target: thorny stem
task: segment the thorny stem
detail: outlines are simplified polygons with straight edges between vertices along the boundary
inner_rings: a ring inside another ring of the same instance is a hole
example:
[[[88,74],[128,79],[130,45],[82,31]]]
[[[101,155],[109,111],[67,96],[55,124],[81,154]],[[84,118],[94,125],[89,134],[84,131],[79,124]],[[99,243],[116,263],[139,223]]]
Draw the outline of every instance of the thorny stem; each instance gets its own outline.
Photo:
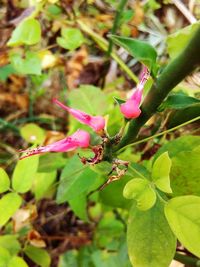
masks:
[[[200,25],[199,27],[193,36],[191,40],[187,46],[181,54],[180,54],[173,60],[169,63],[158,77],[145,98],[141,108],[142,112],[140,116],[136,119],[131,121],[127,132],[115,150],[118,150],[134,142],[142,126],[147,122],[149,118],[156,113],[157,109],[162,102],[173,88],[178,84],[197,67],[200,63],[200,47],[199,43],[200,37]]]
[[[122,14],[123,11],[126,4],[127,4],[128,0],[121,0],[118,6],[115,17],[113,26],[111,32],[111,34],[115,34],[119,25]],[[110,55],[112,51],[113,43],[112,39],[109,40],[108,53],[107,51],[108,55]]]

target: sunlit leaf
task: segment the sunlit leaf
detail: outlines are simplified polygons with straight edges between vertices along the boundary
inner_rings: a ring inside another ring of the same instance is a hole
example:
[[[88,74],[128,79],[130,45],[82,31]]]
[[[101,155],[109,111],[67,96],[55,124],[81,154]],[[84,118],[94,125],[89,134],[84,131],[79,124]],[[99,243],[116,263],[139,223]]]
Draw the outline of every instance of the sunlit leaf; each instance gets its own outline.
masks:
[[[3,168],[0,168],[0,193],[6,192],[9,188],[10,186],[10,181],[9,177]]]
[[[70,105],[74,108],[76,108],[84,111],[92,115],[103,115],[105,112],[107,107],[107,103],[105,94],[97,87],[89,85],[81,85],[78,90],[73,90],[69,93],[68,98]]]
[[[20,193],[24,193],[30,190],[32,186],[34,179],[35,175],[37,171],[39,160],[39,156],[37,155],[35,156],[29,157],[18,161],[13,173],[12,179],[12,183],[13,189]]]
[[[200,164],[198,164],[200,161],[200,152],[198,151],[190,151],[188,152],[180,152],[180,153],[175,156],[177,157],[172,158],[172,162],[171,175],[170,173],[171,179],[171,186],[173,191],[173,195],[176,196],[187,195],[192,194],[200,196],[200,185],[199,187],[200,181]]]
[[[124,188],[123,194],[125,198],[129,199],[133,199],[136,200],[137,204],[137,208],[141,210],[147,210],[149,209],[155,204],[156,200],[156,194],[152,187],[151,186],[148,180],[139,178],[134,178],[128,182]]]
[[[39,42],[41,37],[41,29],[40,24],[36,19],[32,18],[27,18],[22,21],[13,32],[11,38],[8,42],[7,45],[10,46],[16,46],[24,44],[27,45],[33,45]]]
[[[47,193],[53,189],[52,185],[54,182],[55,181],[57,172],[55,171],[51,171],[53,172],[40,173],[36,173],[34,179],[32,191],[34,192],[35,196],[36,199],[38,200],[45,196]]]
[[[199,244],[200,236],[200,213],[198,212],[200,209],[200,197],[194,196],[181,196],[183,197],[178,197],[171,199],[165,207],[165,213],[170,226],[174,233],[182,244],[192,253],[198,257],[200,257],[200,248]]]
[[[195,23],[194,23],[182,29],[181,29],[174,33],[168,36],[167,40],[168,52],[171,58],[174,58],[179,55],[182,51],[187,45],[191,39],[193,35],[198,28],[200,24],[199,22]]]
[[[14,256],[10,261],[7,267],[28,267],[27,263],[23,260],[23,258],[16,256]]]
[[[7,265],[10,260],[11,256],[8,250],[3,247],[0,246],[0,267],[4,267],[7,266]]]
[[[175,157],[178,153],[185,151],[192,151],[196,146],[200,145],[200,136],[189,135],[185,135],[170,141],[166,142],[157,152],[154,157],[154,160],[159,157],[159,156],[165,152],[167,152],[169,153],[169,157],[171,158]]]
[[[162,191],[168,193],[172,193],[172,190],[170,186],[170,175],[169,177],[171,166],[171,160],[169,157],[168,152],[165,152],[157,158],[153,165],[152,172],[152,178],[158,188]]]
[[[18,240],[17,241],[17,236],[15,235],[4,235],[0,236],[0,247],[2,247],[8,250],[11,255],[15,255],[20,251],[21,247],[21,246]]]
[[[84,42],[84,38],[80,30],[75,28],[62,28],[61,33],[61,37],[58,37],[57,39],[57,43],[62,47],[69,50],[74,50],[81,46]]]
[[[22,202],[22,200],[20,196],[16,193],[9,193],[5,195],[0,199],[0,226],[3,226],[11,217],[17,210],[20,206]]]
[[[31,74],[40,75],[41,73],[41,61],[39,57],[36,52],[27,51],[25,54],[25,58],[24,58],[19,54],[15,53],[10,55],[11,65],[13,66],[17,73],[25,75],[27,74]]]
[[[41,144],[42,144],[45,138],[45,131],[40,127],[36,124],[32,123],[27,123],[29,124],[26,124],[22,127],[21,127],[20,131],[21,135],[28,143]]]
[[[49,267],[51,262],[50,256],[49,255],[47,251],[43,249],[32,246],[26,246],[24,250],[25,253],[31,260],[37,264],[42,267]]]

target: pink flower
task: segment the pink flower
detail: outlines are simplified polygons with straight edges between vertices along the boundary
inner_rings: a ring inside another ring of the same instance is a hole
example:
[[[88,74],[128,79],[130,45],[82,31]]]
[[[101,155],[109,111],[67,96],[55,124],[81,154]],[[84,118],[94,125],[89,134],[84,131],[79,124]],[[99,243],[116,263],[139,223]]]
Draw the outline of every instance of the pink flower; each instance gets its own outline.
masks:
[[[139,117],[139,116],[141,112],[140,108],[139,108],[141,103],[143,90],[145,83],[149,76],[149,73],[147,68],[145,67],[142,73],[140,82],[131,97],[124,103],[120,105],[120,109],[122,113],[127,119],[131,119]]]
[[[105,126],[105,119],[101,116],[92,116],[82,111],[68,107],[69,106],[66,106],[62,103],[56,99],[53,99],[54,104],[55,103],[65,110],[66,110],[75,118],[80,122],[89,126],[96,132],[98,132],[102,130]]]
[[[70,136],[51,144],[47,145],[48,146],[43,146],[33,149],[22,151],[20,151],[26,153],[26,155],[21,157],[20,159],[22,159],[30,156],[47,152],[65,152],[74,150],[79,147],[81,148],[85,148],[89,146],[90,141],[90,137],[89,133],[83,130],[77,130],[74,134]]]

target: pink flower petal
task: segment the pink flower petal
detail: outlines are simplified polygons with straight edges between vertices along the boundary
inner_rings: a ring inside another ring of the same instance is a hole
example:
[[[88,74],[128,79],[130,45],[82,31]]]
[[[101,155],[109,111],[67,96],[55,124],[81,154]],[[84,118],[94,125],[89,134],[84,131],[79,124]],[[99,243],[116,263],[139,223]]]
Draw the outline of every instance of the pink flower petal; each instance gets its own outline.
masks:
[[[69,107],[65,105],[56,99],[53,99],[53,102],[60,106],[62,109],[66,110],[75,118],[80,122],[89,126],[95,131],[97,132],[101,130],[105,127],[105,119],[101,116],[92,116],[82,111],[75,109]]]
[[[123,115],[128,119],[133,119],[138,117],[141,113],[140,106],[142,98],[143,89],[146,81],[148,79],[149,75],[148,69],[145,67],[142,73],[140,82],[139,83],[137,86],[136,91],[135,89],[131,97],[124,103],[120,105],[120,109]]]
[[[138,118],[141,113],[141,111],[139,107],[137,102],[131,99],[128,100],[124,103],[120,105],[120,109],[125,118],[129,119]]]
[[[87,148],[90,144],[90,134],[86,131],[80,129],[78,130],[72,135],[71,134],[71,139],[75,140],[73,141],[77,143],[78,147],[85,148]]]
[[[20,159],[22,159],[30,156],[47,152],[64,152],[71,151],[79,147],[84,148],[88,147],[90,142],[90,137],[89,133],[83,130],[77,130],[74,134],[70,136],[51,144],[46,146],[42,146],[37,148],[23,151],[20,151],[26,153],[26,155],[21,157]]]

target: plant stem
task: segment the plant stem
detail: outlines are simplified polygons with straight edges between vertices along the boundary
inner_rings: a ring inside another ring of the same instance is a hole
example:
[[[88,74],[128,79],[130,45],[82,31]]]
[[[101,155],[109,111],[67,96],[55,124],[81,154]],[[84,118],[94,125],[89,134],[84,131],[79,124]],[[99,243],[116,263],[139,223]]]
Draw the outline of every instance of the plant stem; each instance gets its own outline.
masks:
[[[8,128],[12,129],[15,133],[19,134],[19,129],[12,123],[8,122],[1,118],[0,119],[0,130],[5,127]]]
[[[128,0],[121,0],[118,6],[115,17],[113,26],[111,32],[111,34],[115,34],[119,25],[122,13],[126,4],[127,4]],[[113,43],[112,39],[109,40],[108,53],[107,51],[108,55],[110,55],[112,51]]]
[[[189,43],[182,53],[180,54],[166,66],[162,73],[158,77],[145,98],[141,108],[142,112],[140,116],[136,119],[131,121],[128,129],[126,135],[122,139],[116,149],[117,150],[133,142],[136,138],[141,128],[148,120],[152,115],[156,113],[157,109],[162,102],[172,89],[178,84],[197,67],[200,63],[200,47],[199,43],[200,37],[200,25]]]
[[[77,22],[82,30],[86,33],[92,37],[92,38],[99,46],[103,51],[108,51],[108,43],[105,39],[95,32],[84,23],[80,20],[77,20]],[[137,77],[131,70],[123,61],[115,52],[111,52],[111,57],[118,63],[122,70],[124,70],[131,79],[136,83],[140,82],[139,81]]]
[[[194,258],[189,256],[178,253],[176,253],[174,257],[174,259],[186,265],[188,265],[192,267],[194,267],[192,266],[196,267],[200,266],[200,260],[198,258]]]
[[[193,122],[200,120],[200,116],[199,116],[195,118],[193,118],[193,119],[183,123],[174,127],[164,131],[151,136],[145,138],[141,140],[139,140],[133,143],[127,145],[118,150],[117,153],[119,153],[126,148],[132,146],[140,144],[148,141],[155,138],[171,132],[176,130]]]

